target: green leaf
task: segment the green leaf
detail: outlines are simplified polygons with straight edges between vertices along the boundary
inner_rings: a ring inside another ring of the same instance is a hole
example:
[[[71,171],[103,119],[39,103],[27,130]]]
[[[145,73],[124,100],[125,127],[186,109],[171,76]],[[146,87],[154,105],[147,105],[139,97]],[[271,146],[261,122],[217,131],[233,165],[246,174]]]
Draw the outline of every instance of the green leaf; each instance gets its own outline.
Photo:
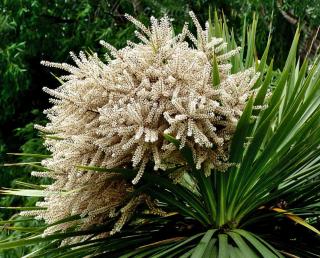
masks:
[[[217,240],[216,238],[212,238],[209,242],[209,243],[206,249],[204,255],[203,253],[203,257],[212,258],[216,258],[217,256],[218,250],[216,244]]]
[[[204,235],[204,233],[200,233],[191,237],[170,248],[153,256],[153,258],[157,258],[164,257],[177,249],[186,245],[195,240],[203,235]]]
[[[255,53],[255,38],[257,25],[258,21],[255,16],[255,14],[254,13],[252,24],[248,34],[247,53],[245,61],[245,68],[247,68],[252,67],[254,63]]]
[[[181,201],[176,200],[174,196],[169,194],[164,191],[154,191],[149,193],[151,194],[151,195],[159,200],[160,200],[173,206],[175,210],[175,211],[179,211],[182,215],[190,216],[190,217],[194,218],[204,225],[207,225],[206,221],[205,221],[201,215],[197,213],[193,210],[188,207],[183,203],[179,202]]]
[[[41,162],[21,162],[17,163],[6,163],[2,165],[6,167],[13,166],[27,166],[25,165],[36,166],[37,164],[41,164]]]
[[[259,105],[263,105],[264,103],[265,98],[267,93],[268,88],[269,88],[272,77],[273,69],[273,59],[270,64],[265,78],[262,84],[262,85],[259,90],[255,99],[254,105],[257,106]]]
[[[233,232],[237,233],[243,237],[250,243],[254,246],[257,251],[265,258],[273,258],[282,257],[282,254],[281,256],[279,252],[275,253],[271,250],[263,243],[258,240],[254,235],[244,230],[240,229],[235,229],[237,230],[233,230]]]
[[[15,182],[14,180],[14,184],[17,185],[30,188],[32,189],[41,190],[45,189],[45,187],[38,184],[33,184],[29,183],[16,180]]]
[[[214,56],[213,54],[212,65],[212,83],[214,87],[218,86],[220,83],[220,78],[218,64],[216,58],[215,54]]]
[[[261,73],[263,73],[265,70],[265,68],[267,60],[268,55],[271,42],[271,37],[268,37],[267,45],[266,46],[263,54],[261,59],[257,70]]]
[[[227,258],[229,257],[228,252],[228,236],[225,234],[219,234],[218,236],[219,244],[218,253],[219,251],[218,256],[218,258]]]
[[[194,174],[199,174],[197,175],[199,190],[200,188],[200,193],[202,196],[207,206],[207,209],[211,218],[210,225],[214,225],[215,223],[215,218],[217,215],[217,202],[215,194],[211,180],[211,177],[206,177],[203,171],[194,171]]]
[[[180,149],[180,152],[185,160],[186,160],[192,169],[192,170],[196,171],[196,170],[193,158],[192,151],[187,147],[186,146],[181,149],[178,147],[180,147],[180,141],[176,139],[170,135],[168,134],[164,134],[164,138],[169,142],[173,143],[178,149]]]
[[[47,195],[46,194],[43,190],[25,189],[3,189],[5,190],[0,190],[0,194],[12,195],[19,196],[39,197],[43,197]]]
[[[52,157],[52,155],[48,155],[35,153],[6,153],[9,155],[20,156],[27,157],[42,158],[48,158]]]
[[[218,38],[221,38],[222,36],[222,30],[221,23],[219,19],[217,10],[215,8],[214,15],[214,36]]]
[[[180,141],[176,139],[170,135],[168,134],[164,134],[163,137],[164,135],[164,139],[171,143],[173,143],[178,149],[180,145]]]
[[[22,222],[22,223],[27,221],[31,222],[29,221],[33,221],[36,219],[32,218],[27,218],[29,219],[17,219],[13,220],[15,219],[9,220],[0,220],[0,225],[7,225],[5,224],[10,225],[15,223],[19,223]],[[5,207],[0,207],[0,209],[7,208]],[[33,206],[32,208],[34,208]]]
[[[192,249],[180,256],[179,258],[189,258],[192,254],[195,248],[192,248]]]
[[[206,222],[206,223],[210,224],[209,218],[207,213],[203,207],[202,204],[192,192],[186,188],[179,185],[171,184],[173,183],[165,178],[153,175],[147,175],[146,173],[145,178],[147,182],[151,182],[154,184],[159,184],[162,188],[158,190],[157,190],[153,187],[149,188],[151,193],[150,194],[154,193],[156,191],[160,191],[163,189],[164,191],[169,190],[184,202],[186,203],[198,213],[199,213]]]
[[[259,256],[253,251],[251,247],[250,248],[242,238],[241,236],[236,233],[231,231],[227,233],[234,241],[237,245],[241,251],[242,253],[246,255],[246,257],[251,258],[259,258]]]
[[[100,167],[92,166],[75,166],[80,170],[92,171],[99,172],[114,173],[118,173],[128,178],[132,178],[136,175],[136,171],[131,169],[123,168],[115,168],[109,169]]]
[[[16,210],[22,211],[33,210],[43,210],[47,208],[37,207],[29,207],[25,206],[17,207],[13,207],[9,206],[11,207],[0,207],[0,209]],[[0,222],[1,224],[1,220]]]
[[[215,229],[210,229],[212,230],[208,230],[200,241],[198,245],[196,247],[193,253],[192,254],[191,258],[193,258],[202,257],[204,254],[208,245],[209,245],[209,242],[214,234],[217,230]]]
[[[251,96],[247,103],[247,104],[238,122],[237,127],[232,139],[230,150],[230,162],[235,163],[239,163],[241,159],[243,151],[244,151],[244,145],[247,134],[249,128],[251,115],[253,107],[254,98]]]

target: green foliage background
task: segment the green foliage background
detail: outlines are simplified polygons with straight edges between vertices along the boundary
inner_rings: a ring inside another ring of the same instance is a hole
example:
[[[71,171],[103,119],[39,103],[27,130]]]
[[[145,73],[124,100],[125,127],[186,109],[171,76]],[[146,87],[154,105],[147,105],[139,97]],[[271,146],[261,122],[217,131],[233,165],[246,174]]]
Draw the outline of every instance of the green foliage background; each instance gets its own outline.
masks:
[[[5,154],[9,152],[19,152],[34,153],[45,152],[41,139],[33,128],[34,123],[44,124],[46,120],[41,111],[48,107],[48,96],[42,92],[41,88],[48,85],[51,87],[59,84],[48,70],[40,65],[40,60],[48,60],[58,62],[71,62],[68,52],[72,50],[77,53],[81,50],[100,52],[101,48],[98,43],[101,38],[117,47],[123,47],[133,34],[134,27],[127,22],[123,15],[128,13],[146,22],[151,15],[158,17],[167,13],[172,19],[178,31],[182,26],[184,21],[189,19],[187,11],[192,10],[197,14],[202,23],[207,20],[209,8],[215,8],[224,13],[228,20],[229,27],[234,28],[236,36],[240,34],[244,19],[250,20],[254,11],[260,17],[257,32],[257,56],[261,56],[270,31],[273,37],[269,57],[275,57],[275,66],[279,67],[284,64],[297,24],[288,21],[288,16],[301,23],[305,38],[300,47],[302,53],[308,45],[308,38],[320,23],[320,1],[308,0],[304,1],[294,0],[218,0],[214,1],[200,0],[166,0],[162,1],[148,0],[99,0],[54,0],[50,1],[42,0],[0,0],[0,163],[6,163],[35,161],[31,158],[17,158]],[[0,187],[8,187],[16,183],[12,180],[21,177],[29,177],[30,168],[13,167],[0,167]],[[18,198],[0,196],[0,206],[31,206],[36,200],[31,198]],[[0,219],[8,219],[14,212],[0,210]],[[16,249],[15,253],[4,253],[2,257],[19,257],[23,252]],[[8,233],[4,229],[2,234]],[[31,181],[37,179],[27,179]]]

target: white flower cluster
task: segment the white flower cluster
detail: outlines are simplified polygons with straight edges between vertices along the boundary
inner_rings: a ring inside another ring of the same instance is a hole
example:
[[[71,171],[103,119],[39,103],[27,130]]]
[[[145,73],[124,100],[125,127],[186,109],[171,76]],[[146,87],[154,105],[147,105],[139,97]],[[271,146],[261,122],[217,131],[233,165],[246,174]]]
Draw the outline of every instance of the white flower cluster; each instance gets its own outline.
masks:
[[[46,160],[42,163],[49,169],[49,173],[33,172],[34,175],[51,177],[56,181],[48,187],[48,196],[38,205],[48,209],[34,212],[40,218],[44,218],[49,224],[67,216],[78,214],[84,217],[88,226],[104,221],[109,217],[116,216],[118,208],[128,203],[127,199],[128,193],[132,191],[132,185],[115,173],[100,173],[89,171],[79,171],[77,165],[109,168],[122,167],[133,167],[138,170],[132,184],[139,182],[148,162],[154,163],[154,169],[165,169],[173,165],[183,163],[178,149],[164,138],[164,134],[170,134],[181,142],[180,148],[187,146],[192,149],[197,169],[205,164],[217,170],[225,170],[228,166],[228,151],[230,140],[257,76],[251,68],[233,75],[227,59],[238,53],[239,49],[226,52],[227,45],[222,39],[209,37],[208,29],[203,30],[193,13],[190,13],[198,32],[196,37],[191,34],[186,23],[180,34],[176,35],[168,17],[164,17],[159,20],[151,17],[151,26],[148,28],[130,16],[126,17],[140,29],[135,32],[141,43],[128,42],[128,47],[118,50],[105,42],[100,43],[109,50],[108,64],[103,63],[95,54],[88,56],[81,52],[78,57],[71,53],[76,66],[63,63],[42,62],[46,66],[60,68],[70,73],[61,77],[62,85],[55,90],[45,89],[52,97],[53,107],[45,111],[50,121],[45,127],[37,126],[42,131],[47,133],[46,145],[52,153],[52,158]],[[220,85],[212,86],[213,58],[217,61],[220,81]],[[131,210],[136,205],[131,202],[122,211]]]

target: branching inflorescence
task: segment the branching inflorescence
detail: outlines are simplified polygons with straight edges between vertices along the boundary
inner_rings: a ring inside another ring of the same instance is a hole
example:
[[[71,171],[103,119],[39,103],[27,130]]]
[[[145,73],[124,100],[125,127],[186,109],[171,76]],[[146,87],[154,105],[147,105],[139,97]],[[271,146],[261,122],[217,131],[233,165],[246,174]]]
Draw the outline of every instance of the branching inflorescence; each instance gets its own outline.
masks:
[[[45,127],[37,127],[47,134],[46,144],[53,157],[42,162],[50,172],[32,172],[36,176],[46,176],[55,179],[54,183],[47,187],[48,196],[37,205],[48,209],[39,211],[25,212],[26,215],[36,215],[50,224],[70,215],[81,215],[83,219],[82,229],[121,215],[114,231],[118,231],[138,204],[143,201],[151,203],[147,196],[128,198],[134,186],[142,177],[148,163],[154,164],[154,170],[163,170],[183,162],[178,148],[163,137],[168,133],[180,141],[180,148],[187,146],[192,149],[196,167],[206,166],[222,172],[229,167],[228,158],[229,144],[257,76],[252,68],[232,75],[228,59],[239,52],[238,48],[228,52],[226,43],[221,39],[210,36],[208,29],[203,30],[192,12],[191,17],[196,27],[197,37],[190,33],[187,23],[180,34],[175,35],[169,18],[165,16],[159,20],[152,17],[149,29],[129,15],[126,17],[138,27],[136,34],[140,41],[139,43],[128,42],[128,47],[118,50],[102,40],[102,45],[108,49],[107,64],[101,61],[96,54],[86,55],[81,52],[78,57],[71,53],[76,66],[63,63],[42,62],[47,66],[63,69],[70,74],[61,77],[62,85],[54,90],[44,88],[52,97],[53,107],[45,111],[50,121]],[[105,168],[126,167],[136,168],[137,173],[132,182],[128,182],[117,173],[103,173],[79,170],[78,165],[87,166],[96,166]],[[217,64],[220,84],[212,86],[214,60]],[[63,223],[48,229],[47,233],[68,228],[73,223]]]

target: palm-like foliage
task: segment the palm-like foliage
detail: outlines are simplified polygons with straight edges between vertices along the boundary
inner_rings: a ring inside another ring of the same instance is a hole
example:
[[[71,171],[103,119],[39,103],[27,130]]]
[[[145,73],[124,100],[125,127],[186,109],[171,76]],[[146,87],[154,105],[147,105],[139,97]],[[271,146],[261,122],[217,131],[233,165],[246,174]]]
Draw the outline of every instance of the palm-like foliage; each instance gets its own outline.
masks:
[[[281,72],[273,70],[272,62],[267,65],[267,59],[271,38],[259,62],[256,56],[254,43],[257,20],[248,28],[244,26],[241,54],[232,57],[233,73],[255,65],[261,75],[255,86],[256,92],[249,100],[239,122],[231,144],[230,162],[237,164],[224,172],[211,171],[210,176],[205,176],[206,172],[197,170],[193,161],[191,150],[185,147],[180,151],[186,162],[186,167],[180,167],[164,172],[159,176],[146,172],[133,195],[142,192],[146,193],[157,199],[159,205],[169,215],[160,217],[143,213],[144,207],[140,207],[142,213],[136,212],[129,225],[116,235],[106,238],[94,238],[95,236],[112,229],[112,224],[98,225],[90,230],[82,231],[70,230],[46,236],[40,235],[47,226],[35,227],[23,227],[15,226],[20,220],[0,222],[10,230],[27,231],[25,237],[16,240],[8,239],[0,241],[0,248],[12,248],[28,245],[37,245],[34,252],[24,257],[83,257],[87,255],[94,257],[256,257],[279,257],[296,255],[304,257],[314,257],[320,254],[320,232],[316,229],[320,212],[320,154],[320,57],[314,60],[310,66],[306,60],[301,64],[296,59],[299,30],[297,31],[284,68]],[[236,46],[233,34],[229,30],[225,21],[220,21],[215,13],[214,21],[210,23],[212,36],[223,37],[228,44],[230,50]],[[42,186],[24,184],[30,190],[3,190],[2,193],[8,194],[34,196],[43,196]],[[176,184],[162,175],[176,172],[183,169],[187,172],[180,183]],[[58,246],[63,239],[87,234],[87,240],[79,243]],[[131,179],[130,169],[119,169],[116,171]],[[81,167],[103,173],[109,173],[107,169],[92,167]],[[179,146],[179,141],[166,134],[167,140]],[[75,216],[56,223],[60,223],[70,220],[81,220],[82,218]],[[20,209],[33,209],[31,206]]]

